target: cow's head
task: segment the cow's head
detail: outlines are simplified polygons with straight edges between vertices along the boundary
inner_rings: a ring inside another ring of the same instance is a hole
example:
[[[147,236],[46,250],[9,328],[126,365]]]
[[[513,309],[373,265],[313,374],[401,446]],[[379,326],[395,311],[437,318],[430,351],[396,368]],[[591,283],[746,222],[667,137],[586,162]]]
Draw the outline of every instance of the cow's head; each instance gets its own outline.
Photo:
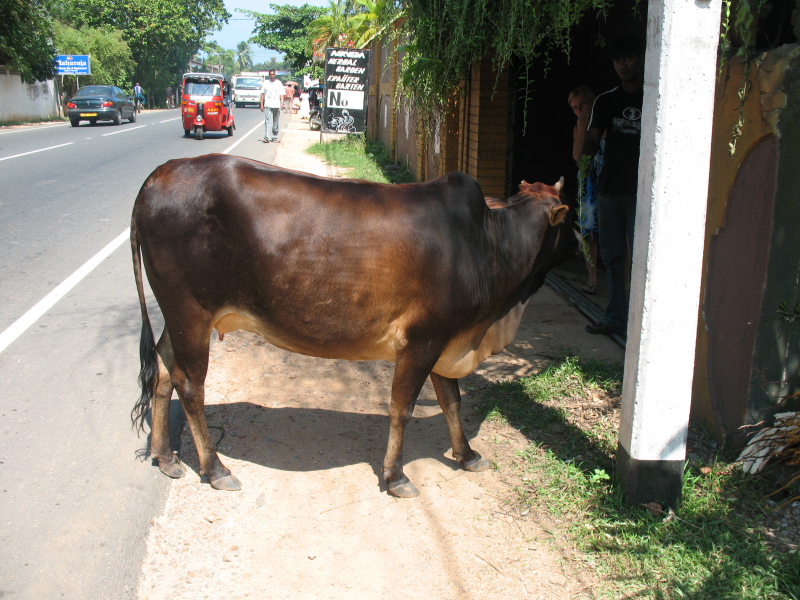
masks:
[[[569,207],[565,205],[561,202],[561,195],[564,183],[563,175],[554,185],[550,186],[540,182],[530,183],[522,180],[519,186],[519,193],[509,200],[510,203],[521,201],[525,198],[530,198],[540,202],[545,201],[550,203],[549,210],[549,224],[554,227],[562,224],[565,220],[569,213]]]
[[[554,185],[548,185],[540,182],[530,183],[523,180],[519,186],[519,192],[509,200],[509,204],[514,204],[528,200],[539,216],[536,221],[541,224],[542,217],[547,219],[547,226],[544,231],[544,238],[541,243],[540,249],[534,265],[534,271],[543,275],[552,268],[558,265],[568,256],[578,250],[577,241],[572,232],[572,223],[569,207],[562,203],[561,198],[564,182],[563,176]]]

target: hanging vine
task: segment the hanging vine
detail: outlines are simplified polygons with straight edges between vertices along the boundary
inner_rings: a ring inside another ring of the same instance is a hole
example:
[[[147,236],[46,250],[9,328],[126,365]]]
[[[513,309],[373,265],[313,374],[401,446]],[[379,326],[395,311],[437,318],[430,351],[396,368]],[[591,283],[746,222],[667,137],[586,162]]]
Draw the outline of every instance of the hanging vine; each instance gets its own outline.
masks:
[[[570,53],[573,29],[587,13],[605,17],[615,0],[404,0],[406,19],[403,32],[408,43],[400,48],[405,54],[401,67],[402,73],[400,91],[423,119],[423,132],[430,132],[474,62],[491,56],[497,75],[514,59],[520,60],[523,72],[536,64],[547,63],[553,51]],[[720,43],[723,56],[747,56],[755,23],[766,0],[722,0]],[[734,128],[730,142],[730,153],[734,154],[743,124],[741,120]],[[744,86],[740,92],[743,104],[749,90]],[[634,12],[638,12],[640,0],[634,1]]]
[[[737,110],[739,117],[737,122],[732,128],[731,135],[728,145],[730,157],[736,153],[738,140],[742,135],[745,123],[744,111],[750,89],[752,88],[750,50],[753,44],[752,34],[760,12],[766,4],[766,0],[723,0],[720,39],[721,59],[719,63],[720,75],[728,56],[738,56],[744,59],[744,74],[742,86],[736,91],[740,101]]]
[[[474,62],[488,56],[493,57],[495,72],[499,74],[515,58],[521,61],[523,68],[547,60],[552,51],[570,52],[573,29],[589,10],[603,16],[614,0],[406,0],[407,21],[405,25],[410,43],[402,48],[406,53],[402,65],[401,90],[425,121],[426,129],[430,130]]]

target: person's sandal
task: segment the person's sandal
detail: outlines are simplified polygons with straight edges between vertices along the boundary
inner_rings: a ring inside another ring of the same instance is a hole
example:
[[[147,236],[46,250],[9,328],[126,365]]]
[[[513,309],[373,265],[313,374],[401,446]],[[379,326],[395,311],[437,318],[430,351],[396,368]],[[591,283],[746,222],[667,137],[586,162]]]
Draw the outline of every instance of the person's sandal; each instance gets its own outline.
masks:
[[[588,285],[588,284],[583,286],[582,291],[587,294],[589,295],[593,295],[595,294],[597,290],[597,286],[595,285]]]

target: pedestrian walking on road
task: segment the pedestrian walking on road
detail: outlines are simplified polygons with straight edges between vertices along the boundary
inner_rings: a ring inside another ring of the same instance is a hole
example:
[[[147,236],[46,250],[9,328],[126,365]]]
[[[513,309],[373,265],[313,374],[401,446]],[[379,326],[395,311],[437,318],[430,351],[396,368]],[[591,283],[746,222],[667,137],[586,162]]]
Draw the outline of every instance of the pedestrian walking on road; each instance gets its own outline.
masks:
[[[310,114],[310,109],[309,94],[307,89],[303,89],[301,93],[300,100],[300,105],[299,114],[301,119],[308,119]]]
[[[269,70],[269,79],[262,84],[261,91],[260,107],[261,111],[265,113],[265,123],[264,136],[262,140],[264,143],[273,142],[278,142],[279,122],[282,101],[285,94],[285,89],[283,83],[277,79],[275,70]]]
[[[284,88],[283,108],[284,112],[290,112],[291,108],[291,104],[294,93],[294,87],[289,83],[287,83]]]

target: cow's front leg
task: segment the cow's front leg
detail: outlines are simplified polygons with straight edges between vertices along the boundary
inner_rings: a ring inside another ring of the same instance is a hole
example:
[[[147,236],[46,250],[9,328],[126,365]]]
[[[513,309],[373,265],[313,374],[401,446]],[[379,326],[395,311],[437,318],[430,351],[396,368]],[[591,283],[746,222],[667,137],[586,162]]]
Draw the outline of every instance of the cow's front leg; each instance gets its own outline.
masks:
[[[388,445],[383,467],[383,477],[387,485],[389,493],[397,497],[410,498],[418,496],[420,492],[409,480],[403,472],[402,453],[405,428],[409,420],[418,396],[426,378],[435,362],[436,358],[421,358],[406,350],[397,359],[393,380],[390,406],[389,410],[390,426]]]
[[[165,329],[156,347],[157,357],[158,378],[153,393],[151,440],[151,457],[158,461],[160,470],[165,474],[173,478],[183,477],[186,473],[186,469],[172,449],[170,443],[170,404],[173,388],[171,380],[171,371],[174,366],[174,361],[172,348],[167,330]]]
[[[461,397],[457,379],[447,378],[432,372],[430,376],[436,393],[437,400],[446,418],[451,440],[453,457],[456,461],[461,462],[466,470],[475,472],[486,470],[492,465],[477,452],[471,448],[464,434],[460,418]]]

